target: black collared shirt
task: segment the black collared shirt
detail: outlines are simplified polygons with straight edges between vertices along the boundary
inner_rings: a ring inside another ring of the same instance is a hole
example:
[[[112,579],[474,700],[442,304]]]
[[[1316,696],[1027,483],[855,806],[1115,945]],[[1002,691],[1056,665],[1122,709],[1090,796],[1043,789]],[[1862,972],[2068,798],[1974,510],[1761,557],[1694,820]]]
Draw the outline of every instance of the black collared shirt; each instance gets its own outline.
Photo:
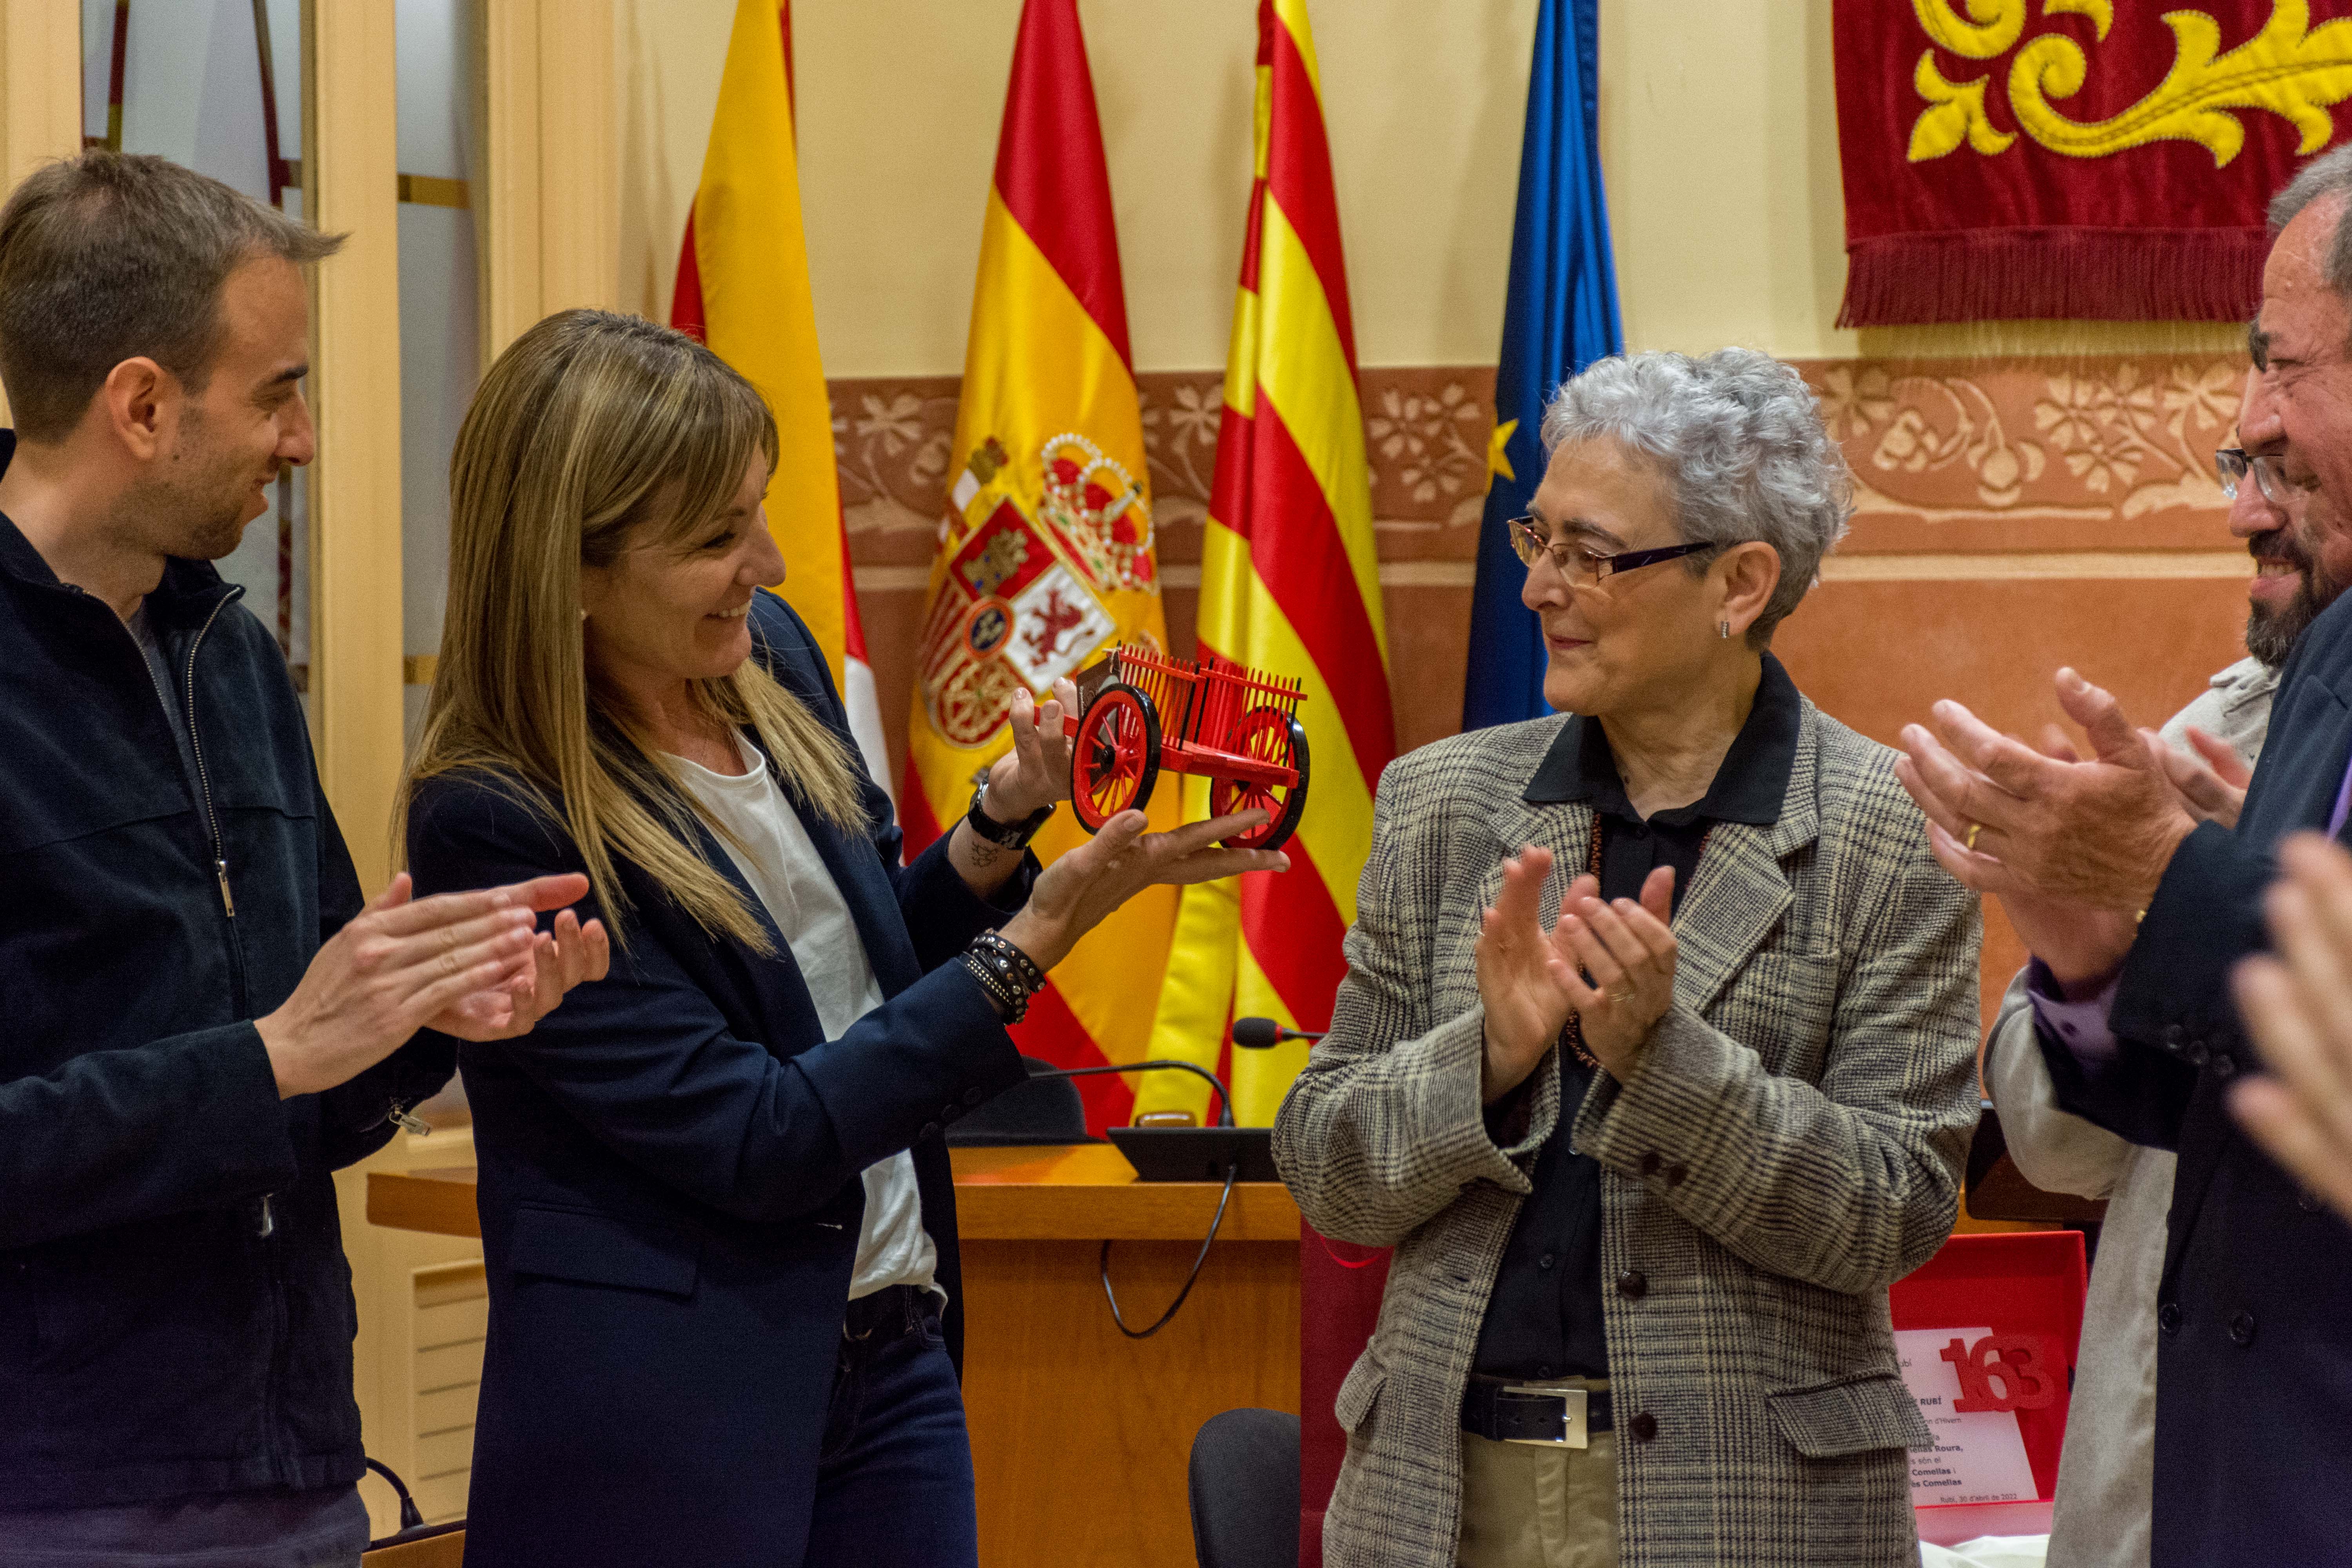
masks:
[[[1559,1124],[1540,1150],[1531,1173],[1535,1190],[1520,1208],[1490,1299],[1473,1364],[1477,1373],[1517,1378],[1609,1375],[1602,1312],[1601,1172],[1595,1160],[1570,1149],[1568,1131],[1594,1073],[1561,1049]],[[1675,908],[1695,875],[1707,834],[1718,822],[1771,825],[1780,816],[1794,762],[1802,703],[1780,663],[1766,653],[1754,703],[1706,795],[1700,801],[1643,819],[1631,805],[1601,723],[1588,715],[1566,722],[1523,795],[1533,805],[1582,803],[1593,810],[1601,843],[1601,892],[1604,899],[1634,898],[1655,866],[1674,866]],[[1496,1105],[1489,1124],[1498,1125],[1511,1100]]]

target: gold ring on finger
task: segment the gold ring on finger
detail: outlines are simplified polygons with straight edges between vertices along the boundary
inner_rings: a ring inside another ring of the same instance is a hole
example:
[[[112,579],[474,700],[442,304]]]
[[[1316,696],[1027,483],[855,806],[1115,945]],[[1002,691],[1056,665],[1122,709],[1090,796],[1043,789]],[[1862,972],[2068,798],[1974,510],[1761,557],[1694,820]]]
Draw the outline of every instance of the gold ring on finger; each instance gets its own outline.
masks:
[[[1982,830],[1982,824],[1971,823],[1969,827],[1964,841],[1965,847],[1971,853],[1975,851],[1979,836]]]

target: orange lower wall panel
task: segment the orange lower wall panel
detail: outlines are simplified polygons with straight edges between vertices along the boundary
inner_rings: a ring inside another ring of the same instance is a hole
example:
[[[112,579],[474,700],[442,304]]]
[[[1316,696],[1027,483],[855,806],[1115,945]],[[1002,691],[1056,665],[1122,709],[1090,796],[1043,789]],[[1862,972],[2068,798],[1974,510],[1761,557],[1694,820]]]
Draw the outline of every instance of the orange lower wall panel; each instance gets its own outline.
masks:
[[[1904,724],[1926,720],[1935,700],[1951,697],[2007,732],[2028,736],[2063,718],[2052,688],[2055,670],[2067,663],[2115,693],[2137,723],[2156,727],[2204,689],[2210,675],[2242,658],[2246,585],[2232,579],[2126,579],[1833,582],[1818,588],[1780,629],[1775,647],[1799,686],[1823,710],[1881,742],[1895,744]],[[1996,905],[1989,902],[1982,984],[1987,1019],[2025,954]]]
[[[2116,694],[2136,721],[2155,727],[2203,689],[2210,674],[2242,658],[2246,584],[2231,578],[1849,581],[1827,583],[1816,589],[1780,628],[1774,647],[1800,686],[1820,707],[1874,739],[1894,745],[1903,724],[1924,720],[1936,699],[1957,698],[1995,726],[2020,733],[2062,719],[2051,682],[2058,667],[2068,664]]]

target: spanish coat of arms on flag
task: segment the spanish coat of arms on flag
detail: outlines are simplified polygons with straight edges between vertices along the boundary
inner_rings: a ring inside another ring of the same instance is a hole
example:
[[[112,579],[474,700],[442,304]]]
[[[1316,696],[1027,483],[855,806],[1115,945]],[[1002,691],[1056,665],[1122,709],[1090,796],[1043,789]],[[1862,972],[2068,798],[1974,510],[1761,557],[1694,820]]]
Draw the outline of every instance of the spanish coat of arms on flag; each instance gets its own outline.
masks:
[[[1073,674],[1120,635],[1121,624],[1105,601],[1111,595],[1158,595],[1149,500],[1129,470],[1084,435],[1066,432],[1050,439],[1034,458],[1038,485],[1033,500],[1016,489],[1021,473],[992,435],[971,452],[953,489],[941,542],[950,560],[922,634],[919,670],[924,713],[940,738],[959,746],[980,746],[996,736],[1007,721],[1016,689],[1049,695],[1055,680]]]
[[[992,180],[989,190],[947,500],[919,646],[900,811],[911,854],[953,826],[969,804],[975,776],[1011,746],[1009,716],[1014,693],[1024,686],[1041,699],[1119,642],[1165,648],[1150,497],[1108,174],[1076,0],[1024,0]],[[1133,1062],[1144,1057],[1177,910],[1176,889],[1146,889],[1083,938],[1013,1032],[1024,1053],[1066,1068]],[[1135,1097],[1121,1075],[1079,1079],[1090,1131],[1128,1122]],[[1085,841],[1087,829],[1065,809],[1042,829],[1034,848],[1046,863]],[[1153,830],[1175,827],[1181,803],[1171,789],[1146,809]]]

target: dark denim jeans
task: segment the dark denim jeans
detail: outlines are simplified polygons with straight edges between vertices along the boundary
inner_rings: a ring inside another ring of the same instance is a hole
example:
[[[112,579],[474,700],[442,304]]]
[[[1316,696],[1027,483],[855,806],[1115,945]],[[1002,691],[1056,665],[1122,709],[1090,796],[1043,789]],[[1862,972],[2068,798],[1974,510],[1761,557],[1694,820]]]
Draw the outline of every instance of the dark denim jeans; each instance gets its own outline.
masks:
[[[886,1317],[854,1310],[841,1350],[824,1443],[807,1552],[806,1568],[863,1568],[880,1563],[901,1568],[976,1568],[978,1560],[972,1462],[960,1388],[941,1335],[938,1297],[896,1287]]]

